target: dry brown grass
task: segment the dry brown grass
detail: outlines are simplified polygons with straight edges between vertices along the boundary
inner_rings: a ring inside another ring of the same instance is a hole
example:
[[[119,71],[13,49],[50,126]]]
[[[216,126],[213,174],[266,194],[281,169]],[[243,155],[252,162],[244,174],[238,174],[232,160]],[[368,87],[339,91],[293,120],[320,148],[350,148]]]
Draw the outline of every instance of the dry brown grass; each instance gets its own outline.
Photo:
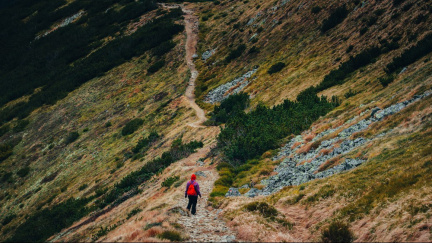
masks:
[[[296,148],[303,143],[299,142],[295,142],[291,148],[291,149],[295,149]]]
[[[328,169],[341,163],[342,158],[340,157],[337,157],[333,158],[320,165],[317,171],[318,172],[320,172]]]
[[[148,237],[154,237],[163,232],[163,229],[160,227],[153,227],[151,228],[146,231],[145,232],[145,236]]]
[[[306,142],[308,142],[312,141],[312,139],[317,135],[314,133],[310,133],[304,136],[303,137]]]

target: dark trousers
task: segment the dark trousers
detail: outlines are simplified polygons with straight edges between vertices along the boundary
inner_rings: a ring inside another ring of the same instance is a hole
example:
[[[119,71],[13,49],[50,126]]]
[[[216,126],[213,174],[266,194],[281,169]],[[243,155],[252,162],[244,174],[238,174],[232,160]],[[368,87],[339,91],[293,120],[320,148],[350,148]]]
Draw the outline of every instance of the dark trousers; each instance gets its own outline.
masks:
[[[189,200],[187,208],[187,209],[192,211],[191,212],[194,216],[196,212],[196,208],[198,196],[192,196],[188,195]]]

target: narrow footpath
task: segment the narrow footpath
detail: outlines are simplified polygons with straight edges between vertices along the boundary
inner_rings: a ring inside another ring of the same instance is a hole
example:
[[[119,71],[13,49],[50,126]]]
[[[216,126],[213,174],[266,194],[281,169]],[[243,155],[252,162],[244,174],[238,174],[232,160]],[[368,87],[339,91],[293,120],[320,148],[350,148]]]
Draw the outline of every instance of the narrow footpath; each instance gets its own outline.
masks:
[[[208,165],[199,166],[190,164],[195,156],[195,154],[186,159],[183,166],[188,167],[187,171],[197,171],[201,172],[197,180],[200,185],[200,190],[202,194],[202,198],[198,198],[197,211],[196,215],[180,216],[177,222],[184,227],[184,234],[189,237],[188,241],[193,242],[231,242],[236,240],[235,233],[230,230],[226,225],[222,217],[218,217],[221,210],[211,208],[207,202],[215,182],[218,178],[218,173],[214,168],[210,169],[206,169]],[[198,72],[193,61],[197,51],[199,18],[194,12],[194,10],[182,4],[162,4],[166,8],[181,8],[184,14],[185,22],[185,28],[187,36],[185,48],[186,50],[186,61],[191,74],[187,89],[184,95],[190,105],[194,110],[198,120],[188,124],[189,127],[207,128],[201,124],[206,121],[205,112],[196,104],[194,92],[195,88],[195,83],[198,76]],[[182,208],[186,207],[188,199],[179,200],[177,206]]]

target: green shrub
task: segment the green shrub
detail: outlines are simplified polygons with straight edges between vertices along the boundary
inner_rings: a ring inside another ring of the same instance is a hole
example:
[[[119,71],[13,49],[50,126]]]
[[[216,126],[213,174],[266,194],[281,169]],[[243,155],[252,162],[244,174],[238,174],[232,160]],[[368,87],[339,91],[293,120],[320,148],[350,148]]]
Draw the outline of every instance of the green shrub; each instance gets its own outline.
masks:
[[[359,92],[356,92],[351,89],[350,88],[348,92],[344,94],[344,97],[348,99],[349,98],[354,96]]]
[[[246,49],[246,45],[245,44],[241,44],[235,49],[230,51],[230,52],[226,58],[225,59],[226,62],[231,62],[232,60],[237,58],[241,56]]]
[[[147,71],[148,75],[150,75],[157,72],[158,71],[165,65],[165,60],[161,60],[159,61],[158,61],[153,64],[149,67]]]
[[[314,6],[313,8],[312,6],[311,13],[316,14],[318,13],[323,9],[319,6]]]
[[[277,209],[270,205],[269,205],[265,202],[253,202],[244,206],[244,210],[245,209],[250,212],[258,212],[264,217],[275,217],[279,214],[278,213]]]
[[[0,182],[14,183],[12,182],[14,182],[13,178],[13,174],[11,172],[8,172],[4,173],[1,177]]]
[[[174,42],[171,40],[167,41],[162,43],[158,46],[152,49],[152,54],[158,57],[160,57],[167,53],[176,46]]]
[[[17,175],[22,178],[28,175],[30,171],[30,167],[26,166],[28,167],[25,167],[17,171]]]
[[[419,59],[427,55],[432,52],[432,35],[431,33],[427,35],[423,38],[423,39],[419,41],[414,45],[404,51],[400,56],[393,58],[393,60],[386,66],[385,71],[388,74],[395,72],[403,68],[404,67],[413,63]]]
[[[150,223],[146,224],[146,227],[145,225],[144,230],[147,230],[153,227],[160,226],[163,224],[160,222],[153,222],[155,223]]]
[[[132,150],[133,153],[138,153],[148,149],[150,145],[156,141],[160,137],[158,133],[154,131],[152,131],[147,137],[140,140],[139,140],[137,144]]]
[[[180,233],[176,231],[174,231],[168,230],[170,231],[165,231],[158,235],[158,238],[163,239],[167,239],[171,241],[178,242],[183,240]]]
[[[10,131],[10,127],[9,125],[5,125],[1,127],[0,130],[0,137],[1,137],[5,134]]]
[[[349,12],[346,7],[347,6],[343,5],[339,7],[336,10],[331,13],[329,17],[322,22],[321,31],[323,33],[333,28],[342,22],[347,17]]]
[[[133,209],[132,211],[128,213],[127,218],[128,219],[129,219],[142,211],[142,209],[138,208]]]
[[[8,215],[2,220],[2,224],[3,226],[8,224],[9,223],[14,219],[16,218],[16,215],[14,214],[10,214]]]
[[[144,124],[144,121],[141,119],[139,117],[128,122],[123,128],[121,132],[122,135],[125,136],[132,134],[137,130],[140,129],[138,128]]]
[[[296,103],[286,99],[282,104],[270,108],[260,105],[254,110],[246,114],[244,111],[240,110],[227,117],[227,121],[225,127],[221,129],[221,132],[218,137],[218,147],[224,154],[227,160],[233,165],[237,166],[243,164],[248,160],[261,156],[264,152],[276,148],[279,144],[279,140],[290,134],[294,134],[299,133],[310,126],[314,121],[338,105],[336,101],[329,103],[325,97],[318,97],[315,90],[312,88],[304,91],[298,96]]]
[[[78,139],[80,135],[79,134],[78,132],[74,131],[75,132],[70,132],[67,138],[66,139],[66,144],[68,144],[72,143]]]
[[[260,50],[258,50],[260,49],[255,46],[254,46],[250,48],[248,52],[250,54],[259,53]]]
[[[170,188],[174,183],[180,179],[180,177],[178,176],[171,176],[173,177],[169,177],[162,182],[161,185],[162,187],[166,187]]]
[[[230,117],[236,116],[240,113],[245,109],[246,109],[249,104],[249,98],[248,94],[244,93],[240,93],[238,94],[232,95],[222,101],[220,105],[215,107],[212,113],[211,112],[211,117],[207,123],[209,125],[219,125],[223,123],[227,122]]]
[[[286,64],[282,62],[279,62],[271,66],[269,70],[268,69],[268,74],[271,74],[279,72],[286,66]]]
[[[317,91],[322,91],[333,86],[343,84],[348,76],[354,72],[358,69],[367,65],[371,63],[375,62],[376,58],[385,53],[398,48],[397,40],[393,40],[392,42],[383,41],[381,44],[381,47],[371,47],[364,50],[360,53],[355,56],[351,56],[349,60],[341,64],[337,69],[333,70],[328,74],[324,78],[322,82],[316,87]]]
[[[10,156],[13,154],[13,147],[9,144],[0,144],[0,162],[1,162],[5,160]]]
[[[380,77],[378,80],[381,84],[383,87],[387,87],[388,85],[394,81],[395,77],[394,75],[388,75],[390,76]]]
[[[13,128],[13,132],[16,133],[24,131],[24,130],[30,122],[27,120],[19,120],[15,127]]]
[[[111,121],[107,121],[109,122],[105,123],[105,127],[107,127],[107,128],[112,126],[112,125]]]
[[[80,191],[81,191],[87,188],[88,186],[88,184],[84,184],[82,185],[77,189]]]
[[[333,222],[327,227],[329,228],[324,229],[321,234],[321,238],[322,242],[330,243],[333,242],[353,242],[354,240],[354,236],[348,225],[342,222],[338,221],[334,222]]]

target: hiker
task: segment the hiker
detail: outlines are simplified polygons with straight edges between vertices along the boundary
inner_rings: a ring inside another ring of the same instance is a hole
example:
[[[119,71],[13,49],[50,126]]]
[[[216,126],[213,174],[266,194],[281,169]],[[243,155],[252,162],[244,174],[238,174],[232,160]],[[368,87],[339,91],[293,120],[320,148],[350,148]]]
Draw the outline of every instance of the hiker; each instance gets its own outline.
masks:
[[[191,179],[192,180],[187,183],[185,194],[185,198],[188,197],[189,199],[188,205],[187,208],[188,212],[191,208],[191,210],[192,215],[195,215],[196,211],[196,206],[198,198],[199,195],[201,198],[201,194],[199,188],[199,184],[195,181],[196,179],[196,175],[194,174],[192,174]]]

